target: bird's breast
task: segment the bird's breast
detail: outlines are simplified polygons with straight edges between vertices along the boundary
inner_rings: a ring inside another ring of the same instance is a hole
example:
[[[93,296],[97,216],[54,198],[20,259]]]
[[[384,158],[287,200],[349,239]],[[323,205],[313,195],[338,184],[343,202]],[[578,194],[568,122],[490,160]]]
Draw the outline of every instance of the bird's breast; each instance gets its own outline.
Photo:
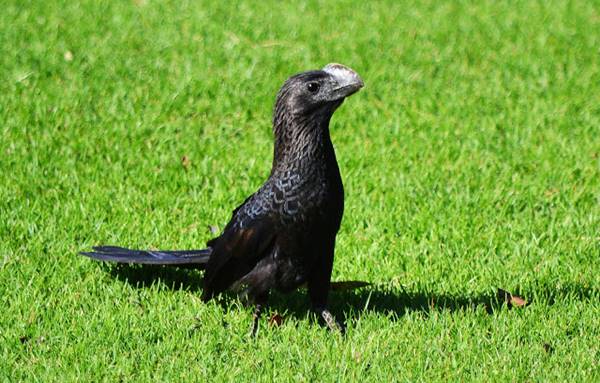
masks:
[[[274,177],[271,184],[270,193],[275,210],[277,210],[283,224],[304,224],[309,225],[323,216],[340,215],[343,208],[343,187],[337,169],[333,175],[325,169],[318,169],[305,174],[298,171],[289,171],[284,173],[279,177]]]

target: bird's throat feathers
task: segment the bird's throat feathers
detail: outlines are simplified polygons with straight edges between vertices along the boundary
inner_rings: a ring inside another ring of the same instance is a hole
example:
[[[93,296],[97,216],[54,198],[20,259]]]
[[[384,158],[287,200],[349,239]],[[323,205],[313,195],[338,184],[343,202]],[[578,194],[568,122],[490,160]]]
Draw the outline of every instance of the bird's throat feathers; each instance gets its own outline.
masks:
[[[284,105],[276,105],[281,107],[282,110],[276,107],[273,123],[274,145],[274,149],[273,168],[280,166],[290,167],[299,162],[323,161],[329,156],[334,155],[333,148],[330,137],[329,128],[330,121],[333,111],[327,110],[331,108],[323,108],[323,110],[316,110],[311,113],[292,113],[286,112]]]

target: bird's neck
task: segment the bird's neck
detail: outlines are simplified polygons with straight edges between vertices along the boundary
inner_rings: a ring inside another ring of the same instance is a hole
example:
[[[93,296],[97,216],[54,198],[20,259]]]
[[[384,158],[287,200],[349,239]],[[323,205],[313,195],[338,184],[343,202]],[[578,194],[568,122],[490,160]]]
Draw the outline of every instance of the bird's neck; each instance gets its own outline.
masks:
[[[272,173],[279,171],[298,170],[304,169],[309,170],[314,167],[325,166],[331,162],[335,163],[335,155],[329,132],[329,123],[331,116],[327,115],[307,118],[297,117],[290,119],[284,119],[274,122],[274,129],[275,141]]]

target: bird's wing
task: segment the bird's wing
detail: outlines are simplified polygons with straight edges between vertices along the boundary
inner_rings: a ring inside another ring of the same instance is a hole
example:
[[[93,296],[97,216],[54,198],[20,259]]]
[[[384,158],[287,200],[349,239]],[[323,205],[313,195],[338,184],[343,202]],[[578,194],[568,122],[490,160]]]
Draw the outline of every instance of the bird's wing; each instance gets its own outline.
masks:
[[[220,236],[207,243],[213,250],[204,275],[204,287],[203,298],[206,300],[230,287],[236,281],[252,270],[259,260],[270,253],[276,237],[277,227],[268,206],[260,203],[260,198],[253,198],[252,196],[233,212],[231,220]]]

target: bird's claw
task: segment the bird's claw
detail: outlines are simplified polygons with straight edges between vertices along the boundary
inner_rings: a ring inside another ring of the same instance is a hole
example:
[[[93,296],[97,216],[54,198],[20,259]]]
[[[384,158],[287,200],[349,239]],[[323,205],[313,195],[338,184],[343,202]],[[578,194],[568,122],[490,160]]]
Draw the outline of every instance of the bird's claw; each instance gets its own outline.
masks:
[[[319,308],[315,310],[322,320],[323,320],[330,331],[344,335],[345,333],[345,328],[344,324],[336,320],[329,310],[325,308]]]

